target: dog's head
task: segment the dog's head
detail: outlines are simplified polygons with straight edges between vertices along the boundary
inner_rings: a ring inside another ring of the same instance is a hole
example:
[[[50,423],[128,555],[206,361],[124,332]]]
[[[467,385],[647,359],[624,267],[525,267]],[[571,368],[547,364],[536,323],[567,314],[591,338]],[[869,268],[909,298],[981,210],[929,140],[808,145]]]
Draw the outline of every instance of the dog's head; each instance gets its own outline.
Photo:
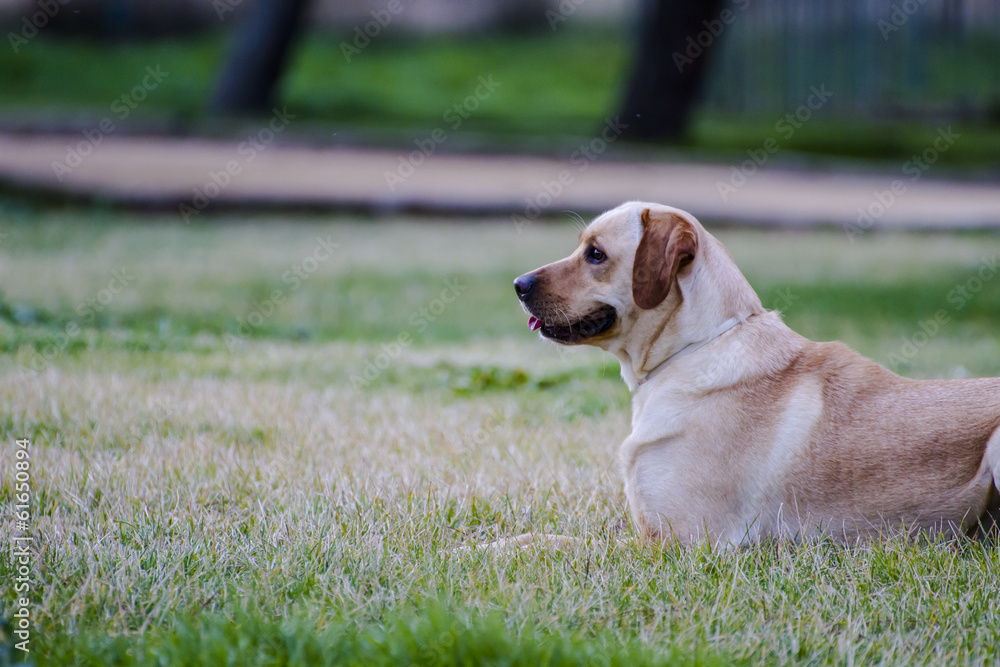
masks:
[[[533,330],[538,330],[543,337],[564,344],[591,344],[619,354],[624,351],[637,373],[685,345],[698,341],[727,319],[763,311],[758,298],[734,265],[727,251],[688,213],[668,206],[630,202],[599,216],[581,233],[579,246],[571,256],[516,278],[514,286]]]

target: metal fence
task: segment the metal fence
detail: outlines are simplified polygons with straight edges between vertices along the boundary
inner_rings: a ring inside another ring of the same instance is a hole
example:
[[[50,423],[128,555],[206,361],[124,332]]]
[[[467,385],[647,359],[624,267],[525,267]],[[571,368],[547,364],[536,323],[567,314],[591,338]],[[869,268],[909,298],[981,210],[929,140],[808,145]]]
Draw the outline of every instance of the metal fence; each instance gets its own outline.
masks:
[[[812,86],[824,85],[835,94],[822,112],[830,115],[920,119],[938,117],[989,119],[1000,123],[1000,0],[735,0],[727,7],[732,13],[706,25],[706,32],[693,37],[695,45],[708,44],[713,58],[706,96],[707,108],[721,112],[760,115],[778,113],[801,104]]]

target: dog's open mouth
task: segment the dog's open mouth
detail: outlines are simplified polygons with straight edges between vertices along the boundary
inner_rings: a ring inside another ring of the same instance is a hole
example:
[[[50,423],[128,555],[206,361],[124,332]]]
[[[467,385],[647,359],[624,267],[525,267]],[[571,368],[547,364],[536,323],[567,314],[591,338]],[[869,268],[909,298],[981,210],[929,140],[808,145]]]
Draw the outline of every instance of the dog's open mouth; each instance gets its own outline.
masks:
[[[528,325],[532,331],[539,330],[544,337],[563,343],[576,343],[595,336],[605,332],[613,326],[616,320],[616,312],[613,306],[605,305],[590,313],[579,320],[571,323],[557,319],[545,321],[534,316],[529,316]]]

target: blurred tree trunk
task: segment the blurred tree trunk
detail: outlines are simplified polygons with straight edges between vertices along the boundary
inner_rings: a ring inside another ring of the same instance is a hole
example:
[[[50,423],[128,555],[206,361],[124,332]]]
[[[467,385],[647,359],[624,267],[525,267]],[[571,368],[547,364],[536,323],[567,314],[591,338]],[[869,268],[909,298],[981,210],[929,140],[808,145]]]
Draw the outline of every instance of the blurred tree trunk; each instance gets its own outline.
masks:
[[[625,138],[635,141],[656,142],[678,141],[685,136],[692,110],[704,82],[709,54],[726,25],[719,20],[724,0],[644,0],[641,12],[637,46],[633,67],[620,111],[621,121],[629,126],[624,132]]]
[[[298,34],[303,16],[310,0],[256,0],[247,9],[219,76],[210,105],[210,111],[218,115],[228,115],[266,112],[271,108],[276,86],[285,69],[292,46]]]

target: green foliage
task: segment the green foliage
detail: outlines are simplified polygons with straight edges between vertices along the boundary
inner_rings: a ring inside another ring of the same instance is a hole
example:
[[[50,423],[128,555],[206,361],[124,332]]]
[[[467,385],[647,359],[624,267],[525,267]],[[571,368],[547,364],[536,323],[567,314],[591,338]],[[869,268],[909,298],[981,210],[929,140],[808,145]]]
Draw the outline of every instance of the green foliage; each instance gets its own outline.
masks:
[[[324,618],[320,621],[304,616],[274,618],[266,610],[236,611],[232,617],[216,613],[174,618],[169,624],[140,637],[130,638],[84,633],[57,647],[38,665],[188,665],[193,666],[238,665],[248,667],[310,667],[314,665],[467,665],[471,664],[568,666],[573,665],[673,665],[708,666],[734,664],[705,649],[696,653],[664,647],[656,651],[634,642],[622,647],[613,633],[605,632],[592,637],[557,634],[528,627],[510,628],[497,610],[484,616],[465,619],[455,615],[454,609],[434,600],[413,600],[411,606],[420,612],[389,612],[379,625],[360,626],[354,619],[344,617]]]

